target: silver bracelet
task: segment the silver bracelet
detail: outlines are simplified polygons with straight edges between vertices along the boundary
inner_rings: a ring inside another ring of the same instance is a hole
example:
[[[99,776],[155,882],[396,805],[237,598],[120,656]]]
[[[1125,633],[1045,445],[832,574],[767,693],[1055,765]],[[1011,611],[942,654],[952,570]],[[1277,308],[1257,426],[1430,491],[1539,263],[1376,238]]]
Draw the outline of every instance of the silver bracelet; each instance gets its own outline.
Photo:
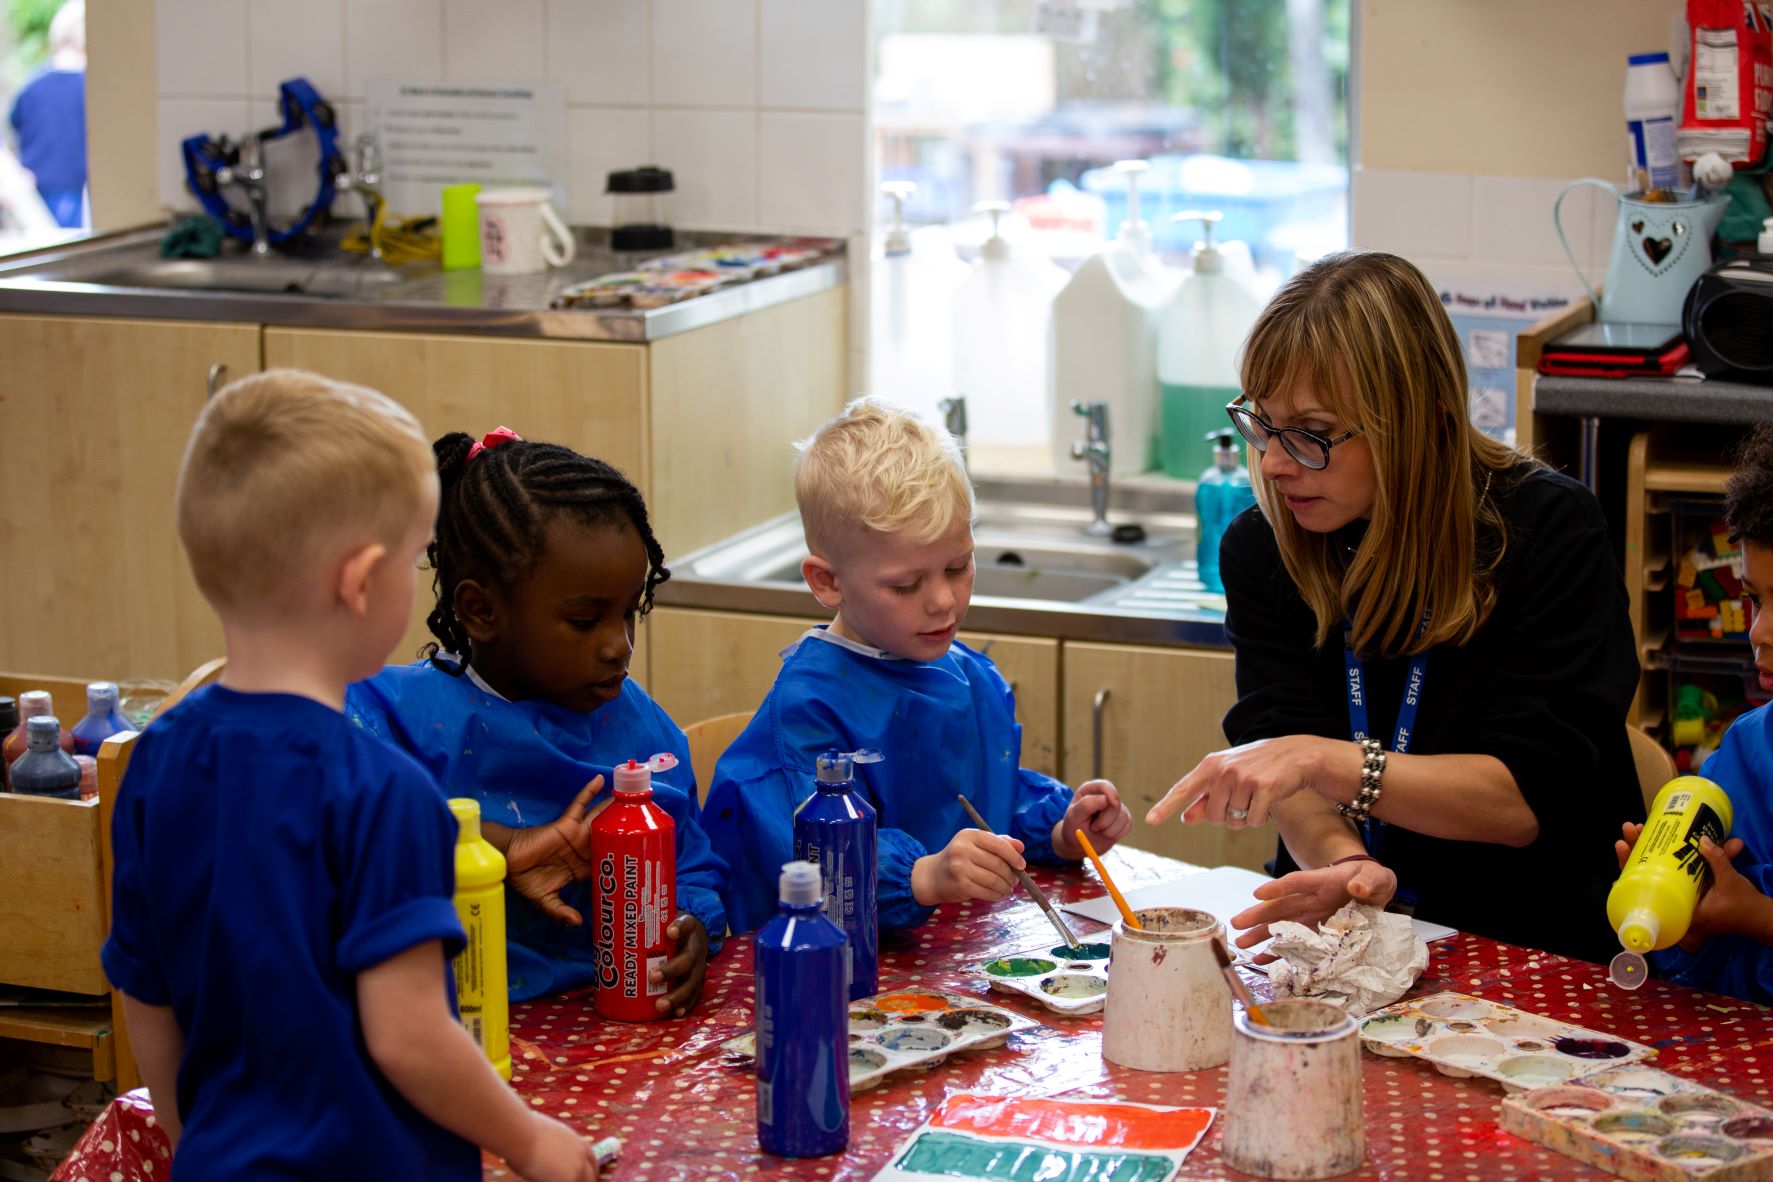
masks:
[[[1371,738],[1364,738],[1358,741],[1363,751],[1363,765],[1360,776],[1360,788],[1354,800],[1347,804],[1338,803],[1337,808],[1342,815],[1362,824],[1370,819],[1371,811],[1382,793],[1382,778],[1388,756],[1379,741]]]

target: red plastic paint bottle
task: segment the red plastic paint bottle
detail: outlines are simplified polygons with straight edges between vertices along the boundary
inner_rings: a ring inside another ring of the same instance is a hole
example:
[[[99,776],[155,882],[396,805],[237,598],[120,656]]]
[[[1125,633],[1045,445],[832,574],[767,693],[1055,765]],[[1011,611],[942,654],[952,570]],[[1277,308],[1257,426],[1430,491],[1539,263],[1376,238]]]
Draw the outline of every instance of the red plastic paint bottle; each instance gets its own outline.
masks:
[[[662,967],[675,950],[665,931],[675,915],[675,825],[668,812],[652,802],[651,774],[676,766],[676,758],[663,752],[644,763],[631,760],[613,770],[613,800],[592,824],[592,922],[598,958],[598,975],[594,1003],[597,1014],[611,1020],[640,1022],[659,1018],[656,1002],[666,995],[667,985],[650,983],[651,970]]]

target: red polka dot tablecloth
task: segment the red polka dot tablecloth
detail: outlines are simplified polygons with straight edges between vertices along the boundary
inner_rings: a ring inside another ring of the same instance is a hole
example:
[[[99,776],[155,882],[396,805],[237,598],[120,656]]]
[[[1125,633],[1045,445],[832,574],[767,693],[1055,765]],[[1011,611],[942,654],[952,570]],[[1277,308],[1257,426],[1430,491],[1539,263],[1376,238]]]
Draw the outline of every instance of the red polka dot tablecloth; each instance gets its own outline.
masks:
[[[625,1150],[607,1176],[616,1179],[868,1179],[949,1093],[1021,1094],[1218,1107],[1224,1100],[1225,1070],[1159,1075],[1118,1068],[1100,1058],[1102,1015],[1066,1019],[1016,995],[990,993],[984,981],[963,971],[977,961],[1041,946],[1055,935],[1040,911],[1020,895],[999,903],[944,908],[924,929],[882,937],[882,989],[919,984],[988,998],[1044,1023],[991,1051],[962,1053],[927,1072],[896,1076],[853,1099],[849,1150],[828,1159],[785,1161],[762,1154],[756,1144],[751,1063],[721,1050],[721,1043],[752,1028],[751,941],[732,938],[711,965],[703,1002],[686,1020],[630,1026],[598,1020],[584,992],[512,1008],[513,1087],[536,1108],[597,1136],[620,1136]],[[1755,1102],[1773,1105],[1773,1024],[1764,1008],[1654,982],[1631,994],[1608,985],[1603,967],[1462,934],[1431,945],[1431,961],[1414,994],[1457,990],[1656,1046],[1656,1065]],[[1444,1182],[1610,1177],[1499,1129],[1500,1088],[1480,1079],[1453,1079],[1417,1061],[1364,1054],[1362,1063],[1368,1152],[1365,1167],[1349,1178]],[[167,1177],[168,1154],[144,1093],[132,1093],[112,1105],[57,1170],[51,1182],[140,1182]],[[1169,878],[1188,869],[1178,862],[1137,851],[1115,850],[1107,858],[1118,885],[1130,887]],[[1034,875],[1058,901],[1093,897],[1100,889],[1087,871],[1042,869]],[[1190,1157],[1181,1177],[1196,1180],[1246,1177],[1221,1165],[1216,1127]],[[489,1158],[485,1178],[505,1182],[513,1176]],[[1267,997],[1266,978],[1245,969],[1255,993]],[[1092,923],[1072,919],[1081,936]]]

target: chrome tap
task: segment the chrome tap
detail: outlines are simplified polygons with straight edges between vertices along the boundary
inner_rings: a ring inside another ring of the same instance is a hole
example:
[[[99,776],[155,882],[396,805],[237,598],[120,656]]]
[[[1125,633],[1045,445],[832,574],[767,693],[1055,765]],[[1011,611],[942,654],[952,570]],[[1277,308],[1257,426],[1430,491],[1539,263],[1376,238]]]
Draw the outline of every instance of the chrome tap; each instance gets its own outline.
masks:
[[[1109,441],[1108,405],[1104,400],[1072,401],[1073,413],[1086,419],[1086,434],[1084,439],[1072,442],[1071,457],[1086,464],[1089,472],[1091,506],[1093,519],[1084,532],[1094,536],[1110,536],[1113,531],[1106,519],[1110,488],[1111,447]]]
[[[240,145],[237,163],[224,166],[216,171],[215,179],[218,186],[240,188],[246,195],[250,207],[248,216],[252,234],[251,253],[262,258],[270,252],[269,235],[268,194],[262,156],[262,142],[257,132],[248,135]]]
[[[964,466],[967,464],[967,442],[968,426],[966,397],[959,395],[941,400],[936,404],[944,417],[945,429],[958,441]]]
[[[352,163],[347,171],[341,172],[336,181],[336,189],[341,192],[356,192],[362,200],[365,208],[366,235],[371,243],[371,256],[380,259],[382,253],[376,228],[384,201],[379,168],[379,146],[374,134],[366,132],[355,138],[352,153]]]

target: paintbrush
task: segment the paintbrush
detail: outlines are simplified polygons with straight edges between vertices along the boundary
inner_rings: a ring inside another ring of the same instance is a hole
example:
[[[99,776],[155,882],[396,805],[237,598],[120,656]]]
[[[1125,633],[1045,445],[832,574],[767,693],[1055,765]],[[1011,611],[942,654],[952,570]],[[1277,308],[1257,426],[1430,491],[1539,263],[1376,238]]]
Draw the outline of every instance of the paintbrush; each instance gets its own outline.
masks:
[[[1087,836],[1084,830],[1080,828],[1074,831],[1082,847],[1091,861],[1109,894],[1129,928],[1143,930],[1142,925],[1109,875],[1100,857]]]
[[[1263,1012],[1235,969],[1231,956],[1216,934],[1209,941],[1231,991],[1236,999],[1241,1002],[1253,1022],[1265,1026],[1270,1025]]]
[[[1063,938],[1067,947],[1080,950],[1081,946],[1045,895],[1024,870],[1012,868],[1014,875],[1031,896]],[[995,832],[976,810],[965,796],[957,794],[957,799],[976,826],[988,834]]]

